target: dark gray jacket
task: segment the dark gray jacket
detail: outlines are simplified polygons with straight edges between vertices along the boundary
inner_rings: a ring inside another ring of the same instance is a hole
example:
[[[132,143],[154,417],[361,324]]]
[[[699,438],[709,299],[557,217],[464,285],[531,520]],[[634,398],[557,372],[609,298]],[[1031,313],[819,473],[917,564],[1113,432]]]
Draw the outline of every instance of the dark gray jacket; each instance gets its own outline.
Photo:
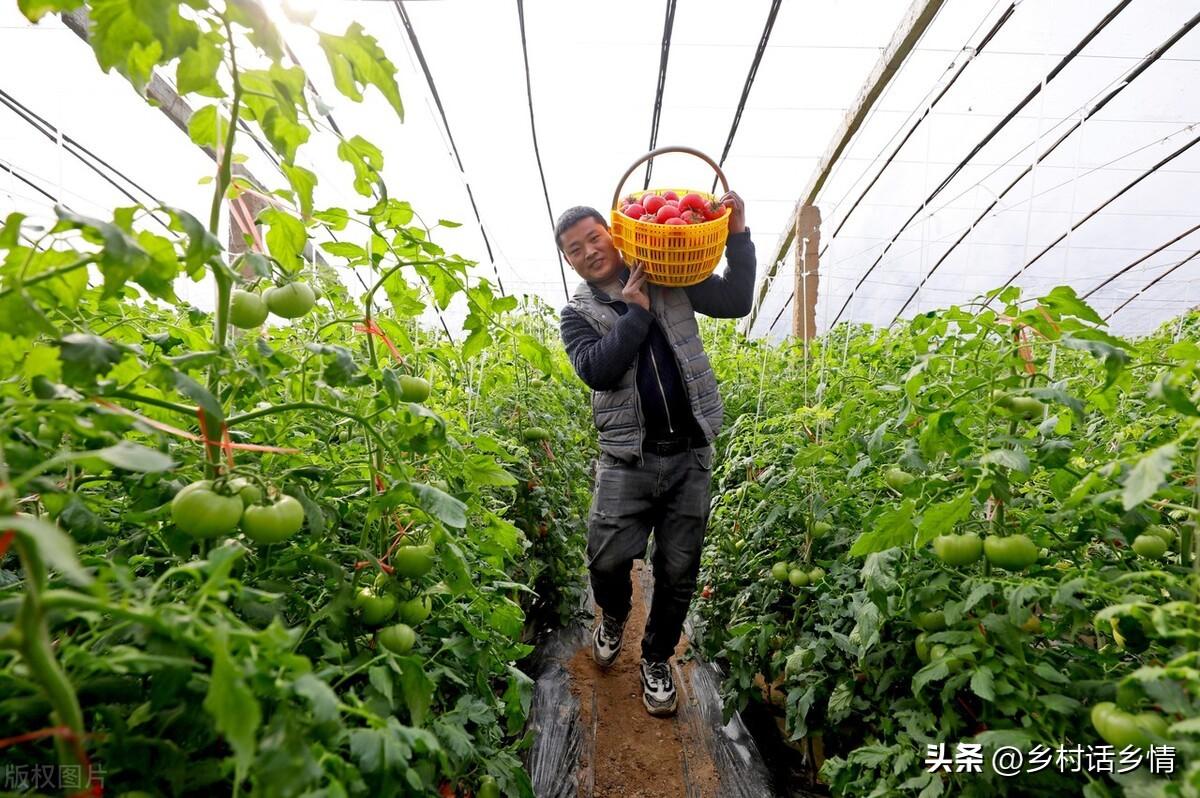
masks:
[[[614,299],[588,283],[581,283],[561,316],[561,331],[565,347],[576,371],[592,391],[593,414],[603,451],[627,462],[640,462],[643,442],[676,438],[692,438],[696,446],[711,442],[721,429],[723,409],[714,375],[701,343],[695,312],[722,319],[746,316],[751,309],[756,267],[754,247],[748,231],[729,236],[726,247],[726,269],[697,285],[681,289],[650,285],[651,311]],[[622,284],[628,276],[627,268],[621,276]]]

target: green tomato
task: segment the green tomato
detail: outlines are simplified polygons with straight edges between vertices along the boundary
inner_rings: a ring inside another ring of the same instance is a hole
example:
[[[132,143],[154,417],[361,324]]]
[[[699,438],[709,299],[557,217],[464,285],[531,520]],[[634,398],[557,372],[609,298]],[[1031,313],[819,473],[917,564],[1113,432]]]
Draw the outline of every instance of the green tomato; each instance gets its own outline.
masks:
[[[931,657],[930,647],[927,641],[928,637],[928,633],[922,632],[917,635],[914,645],[916,653],[920,661],[925,664],[929,664]]]
[[[1137,724],[1150,735],[1157,738],[1167,738],[1169,725],[1166,719],[1157,713],[1152,711],[1144,711],[1137,714],[1135,717]]]
[[[1166,725],[1161,717],[1148,712],[1137,715],[1123,711],[1111,702],[1101,702],[1093,707],[1090,714],[1093,725],[1098,733],[1104,740],[1118,749],[1129,747],[1146,748],[1152,743],[1152,734],[1157,734],[1159,730],[1165,733]]]
[[[378,595],[370,588],[364,586],[355,598],[354,607],[360,611],[362,622],[369,626],[378,626],[390,619],[397,609],[397,600],[390,594]]]
[[[416,642],[416,634],[412,628],[406,624],[401,623],[389,626],[379,631],[378,636],[378,641],[383,648],[394,653],[402,655],[409,653]]]
[[[397,575],[408,578],[418,578],[426,574],[433,568],[434,560],[433,545],[425,544],[423,545],[411,545],[398,547],[393,554],[391,563]]]
[[[476,798],[500,798],[500,789],[497,783],[491,775],[486,775],[481,778],[478,789],[476,792]]]
[[[897,467],[891,467],[884,473],[884,480],[887,485],[894,490],[901,492],[913,482],[915,481],[915,476]]]
[[[1146,528],[1144,534],[1151,535],[1161,538],[1167,545],[1168,547],[1174,542],[1175,534],[1171,528],[1157,524],[1153,524]]]
[[[780,561],[773,565],[770,572],[773,579],[779,582],[787,581],[789,578],[790,567],[788,562]]]
[[[241,499],[245,507],[259,502],[262,498],[262,490],[253,482],[244,478],[239,477],[231,480],[227,483],[230,490],[234,491]]]
[[[1009,392],[1003,389],[997,388],[992,391],[991,397],[992,403],[998,407],[1007,409],[1012,407],[1013,397]]]
[[[281,542],[297,533],[304,524],[304,510],[300,502],[292,496],[284,495],[279,497],[275,503],[270,505],[252,505],[245,508],[241,523],[244,534],[253,541],[265,544]]]
[[[401,375],[399,378],[399,383],[401,390],[401,399],[407,402],[422,403],[430,397],[431,390],[431,386],[429,382],[423,378],[409,375]]]
[[[1008,408],[1013,414],[1023,418],[1030,419],[1034,418],[1043,414],[1045,410],[1045,405],[1040,401],[1031,397],[1015,396],[1011,398],[1011,403]]]
[[[952,566],[965,566],[976,562],[980,557],[983,551],[983,543],[977,534],[973,533],[940,535],[932,541],[934,553],[942,562]]]
[[[826,574],[825,570],[818,566],[808,571],[809,582],[814,584],[820,582],[825,578]]]
[[[833,526],[830,522],[821,520],[823,521],[816,521],[812,526],[812,536],[814,539],[818,539],[822,538],[833,531]]]
[[[301,282],[292,282],[284,285],[271,288],[265,294],[266,304],[271,313],[281,317],[290,319],[302,317],[310,311],[316,302],[314,291],[306,284]]]
[[[234,326],[241,329],[251,329],[261,326],[265,321],[269,312],[267,304],[260,295],[239,289],[232,292],[229,314],[229,322]]]
[[[537,426],[523,428],[522,435],[523,440],[527,442],[535,442],[547,440],[551,437],[550,433],[546,428]]]
[[[171,505],[171,515],[176,526],[193,538],[202,539],[214,538],[231,533],[237,526],[242,517],[243,507],[241,499],[236,495],[225,495],[215,492],[210,480],[202,480],[184,487],[173,499]]]
[[[398,610],[400,620],[409,625],[418,625],[428,618],[432,610],[431,600],[427,594],[399,602]]]
[[[807,572],[797,567],[790,569],[787,577],[790,584],[794,587],[802,587],[809,585],[809,578]]]
[[[942,631],[946,628],[945,614],[941,611],[923,611],[917,613],[914,617],[914,623],[918,628],[928,632]]]
[[[1149,559],[1157,560],[1161,559],[1165,556],[1168,546],[1167,542],[1157,535],[1149,534],[1141,534],[1136,537],[1132,545],[1132,549],[1140,556]]]
[[[944,644],[939,643],[937,644],[932,644],[929,648],[929,655],[931,660],[941,660],[946,658],[949,652],[949,648]]]
[[[983,545],[985,555],[990,563],[1004,569],[1016,571],[1024,570],[1037,561],[1039,557],[1039,550],[1029,537],[1023,534],[1018,534],[1005,537],[990,535],[985,539]]]

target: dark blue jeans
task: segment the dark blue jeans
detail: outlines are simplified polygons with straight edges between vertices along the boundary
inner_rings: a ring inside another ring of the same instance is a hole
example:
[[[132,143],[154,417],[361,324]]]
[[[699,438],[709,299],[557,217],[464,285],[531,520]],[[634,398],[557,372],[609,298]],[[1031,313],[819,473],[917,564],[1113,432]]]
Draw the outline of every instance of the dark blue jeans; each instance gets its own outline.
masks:
[[[592,590],[597,604],[608,614],[622,619],[630,613],[632,593],[631,574],[633,560],[644,558],[651,529],[656,537],[653,556],[654,592],[641,646],[644,659],[663,662],[674,653],[696,585],[703,542],[709,515],[712,450],[710,445],[666,456],[645,452],[642,466],[629,464],[603,453],[598,461],[593,498],[589,516],[588,561]]]

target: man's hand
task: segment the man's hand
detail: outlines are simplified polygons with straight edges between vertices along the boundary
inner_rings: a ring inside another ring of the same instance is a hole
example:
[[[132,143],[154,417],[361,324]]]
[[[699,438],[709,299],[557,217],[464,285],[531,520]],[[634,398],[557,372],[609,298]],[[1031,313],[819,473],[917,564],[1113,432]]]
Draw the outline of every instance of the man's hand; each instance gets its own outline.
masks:
[[[731,208],[731,213],[729,223],[729,233],[734,234],[744,232],[745,228],[745,207],[742,198],[735,192],[729,191],[720,198],[719,202],[726,207]]]
[[[636,261],[631,269],[629,280],[624,286],[622,292],[622,299],[629,304],[635,304],[648,311],[650,310],[650,302],[647,282],[643,265]]]

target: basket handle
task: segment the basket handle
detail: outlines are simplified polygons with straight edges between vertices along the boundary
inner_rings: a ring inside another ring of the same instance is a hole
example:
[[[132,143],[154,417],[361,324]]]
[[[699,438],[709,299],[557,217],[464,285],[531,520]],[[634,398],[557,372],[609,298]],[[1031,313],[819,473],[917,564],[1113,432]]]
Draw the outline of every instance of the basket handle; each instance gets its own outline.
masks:
[[[696,149],[684,146],[663,146],[655,149],[638,158],[627,170],[621,178],[613,196],[612,207],[616,209],[621,192],[628,177],[643,163],[659,155],[671,152],[679,152],[692,155],[701,159],[707,163],[713,168],[725,191],[729,192],[729,184],[720,166],[708,156]]]

